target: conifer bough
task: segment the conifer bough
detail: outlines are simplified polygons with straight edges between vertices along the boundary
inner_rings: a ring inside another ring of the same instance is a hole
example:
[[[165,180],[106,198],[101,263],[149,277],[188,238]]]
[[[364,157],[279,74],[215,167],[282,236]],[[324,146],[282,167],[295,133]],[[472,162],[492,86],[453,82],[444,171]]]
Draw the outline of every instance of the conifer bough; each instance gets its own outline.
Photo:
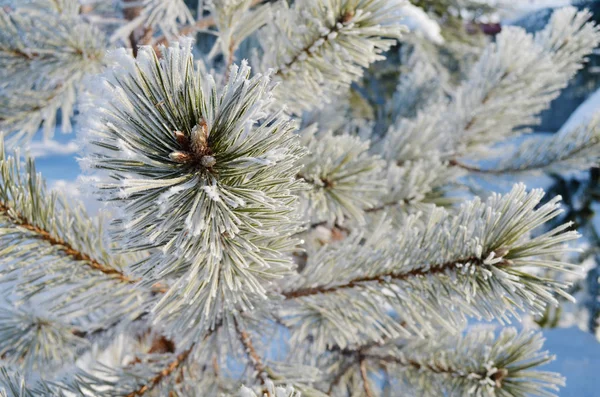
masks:
[[[544,192],[517,183],[510,191],[460,199],[456,188],[470,184],[469,173],[499,175],[569,167],[581,169],[599,163],[597,121],[501,156],[495,168],[480,168],[481,148],[524,131],[519,127],[535,120],[600,41],[600,34],[586,12],[568,8],[555,11],[546,29],[535,35],[510,27],[480,51],[481,57],[463,82],[443,96],[436,87],[441,80],[429,58],[419,59],[421,39],[404,31],[400,0],[311,0],[293,3],[214,0],[198,11],[190,10],[184,1],[157,0],[126,3],[125,12],[135,6],[138,17],[119,20],[121,10],[94,3],[83,12],[76,0],[30,0],[19,3],[1,0],[0,73],[0,127],[3,131],[0,163],[0,396],[225,396],[260,397],[419,395],[428,396],[553,396],[564,382],[561,375],[537,369],[554,358],[543,350],[540,334],[503,327],[509,322],[540,313],[570,294],[560,274],[580,271],[568,258],[578,234],[569,223],[549,230],[547,224],[561,213],[559,197],[543,201]],[[110,222],[95,218],[45,186],[31,158],[23,162],[14,142],[24,143],[42,123],[51,130],[57,108],[67,124],[76,98],[80,114],[74,123],[82,151],[83,181],[108,210]],[[404,70],[394,92],[381,92],[392,104],[360,102],[371,111],[357,114],[354,99],[378,80],[375,73],[363,73],[374,61],[386,59],[397,40],[414,51],[409,65],[423,65],[423,70]],[[176,36],[176,31],[192,32],[201,20],[213,18],[197,41]],[[502,330],[467,327],[470,320],[497,320]],[[131,48],[142,27],[147,45]],[[53,92],[63,89],[72,94],[63,101]],[[212,49],[204,54],[206,38],[215,37]],[[28,92],[22,97],[15,90],[23,83]],[[364,115],[384,115],[375,120],[363,120]]]

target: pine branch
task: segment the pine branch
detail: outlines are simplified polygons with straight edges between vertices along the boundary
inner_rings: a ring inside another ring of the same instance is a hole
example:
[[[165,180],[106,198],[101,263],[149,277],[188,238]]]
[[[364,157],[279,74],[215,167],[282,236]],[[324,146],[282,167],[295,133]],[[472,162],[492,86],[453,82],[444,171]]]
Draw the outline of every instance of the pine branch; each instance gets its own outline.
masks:
[[[62,365],[69,365],[74,363],[78,352],[89,348],[89,342],[72,333],[72,324],[65,322],[49,313],[44,311],[45,307],[41,304],[34,307],[26,304],[19,307],[7,307],[9,302],[4,302],[0,308],[0,357],[3,361],[20,367],[27,372],[44,371],[49,375]]]
[[[573,7],[567,7],[554,12],[546,28],[534,36],[526,34],[522,30],[514,28],[506,28],[496,37],[496,43],[489,46],[474,67],[468,80],[459,89],[449,113],[459,115],[455,120],[460,120],[460,126],[456,132],[465,145],[489,144],[511,135],[516,128],[532,125],[536,123],[538,113],[546,108],[565,86],[600,41],[600,33],[594,23],[585,23],[591,18],[588,11],[579,12]],[[526,93],[527,99],[521,103],[509,100],[514,97],[515,89]],[[499,64],[493,70],[487,67],[495,62]],[[519,43],[519,49],[513,48],[514,43]],[[493,136],[485,131],[494,131]],[[522,84],[526,84],[526,90]]]
[[[193,25],[185,26],[179,30],[176,36],[179,37],[191,35],[195,33],[209,28],[215,26],[216,21],[213,15],[198,19]],[[160,46],[164,45],[167,46],[171,40],[169,38],[163,35],[155,39],[152,44],[156,52],[160,52]],[[253,7],[259,5],[266,0],[252,0],[249,7]]]
[[[310,188],[301,192],[301,211],[312,224],[324,221],[330,224],[337,223],[341,224],[346,220],[360,224],[365,224],[366,220],[363,208],[367,208],[375,206],[385,190],[385,182],[382,177],[382,170],[385,164],[380,157],[369,153],[369,142],[349,134],[335,135],[331,132],[317,135],[313,131],[307,130],[301,135],[309,153],[299,163],[303,169],[295,176],[308,184]]]
[[[485,169],[457,162],[457,166],[468,167],[470,172],[495,175],[500,174],[522,173],[535,171],[560,172],[566,170],[582,170],[598,164],[600,160],[600,119],[596,118],[575,128],[565,129],[551,136],[539,134],[526,140],[516,148],[514,152],[505,157],[498,160],[493,166]]]
[[[176,34],[178,29],[181,24],[193,23],[194,20],[191,13],[184,0],[145,0],[142,2],[135,0],[125,0],[123,12],[125,17],[129,22],[115,31],[110,38],[112,42],[120,40],[128,40],[134,54],[137,54],[137,48],[138,44],[148,44],[152,42],[152,38],[154,31],[160,29],[166,37],[172,37]]]
[[[350,370],[356,365],[354,362],[350,361],[344,364],[344,365],[333,378],[329,384],[329,386],[327,392],[328,395],[332,395],[334,388],[340,383],[342,379],[348,372]]]
[[[472,257],[460,258],[455,261],[413,270],[403,273],[396,273],[392,272],[356,278],[345,283],[329,287],[318,287],[301,289],[285,292],[283,292],[283,296],[287,299],[295,299],[314,295],[334,293],[340,291],[338,290],[357,288],[366,283],[374,283],[384,285],[390,284],[395,281],[405,281],[414,278],[430,276],[456,270],[464,266],[465,263],[469,263],[475,266],[484,266],[484,261],[476,257]],[[502,261],[495,265],[500,267],[507,266],[511,263]]]
[[[53,135],[58,109],[62,114],[62,128],[64,132],[69,132],[71,128],[70,119],[73,113],[76,96],[80,89],[79,84],[85,75],[96,72],[101,68],[107,44],[103,33],[82,19],[77,12],[79,8],[78,2],[70,2],[66,8],[23,4],[8,12],[0,8],[0,78],[3,82],[3,88],[0,94],[0,128],[12,135],[12,142],[31,138],[43,123],[45,136],[49,137]]]
[[[379,145],[386,159],[394,159],[400,164],[406,160],[424,159],[432,153],[443,153],[445,159],[451,160],[467,154],[476,158],[487,152],[478,150],[510,137],[529,131],[528,127],[537,123],[540,114],[561,91],[600,41],[600,32],[594,23],[587,23],[590,17],[589,12],[568,7],[555,11],[544,30],[532,35],[517,27],[506,27],[496,38],[495,42],[488,45],[466,79],[452,95],[452,101],[441,100],[418,112],[414,119],[397,119]],[[439,125],[444,126],[441,133]]]
[[[295,205],[301,184],[292,177],[298,173],[298,160],[305,152],[292,132],[294,125],[287,116],[271,107],[273,100],[269,78],[261,75],[250,76],[250,68],[245,64],[232,67],[229,83],[219,90],[213,77],[202,71],[193,60],[190,41],[168,48],[161,61],[150,47],[142,47],[137,60],[123,52],[116,54],[115,68],[98,78],[108,89],[94,97],[95,103],[85,117],[93,121],[85,128],[89,136],[88,164],[110,175],[109,180],[96,180],[95,186],[106,200],[123,210],[113,225],[123,249],[139,251],[155,248],[147,258],[131,267],[134,274],[150,285],[165,278],[175,279],[172,286],[153,309],[155,323],[168,325],[165,336],[185,338],[184,346],[200,338],[223,318],[224,313],[238,305],[243,311],[253,301],[266,299],[268,285],[291,270],[291,260],[286,254],[295,249],[297,240],[288,238],[299,229]],[[107,122],[100,124],[94,122],[97,116]],[[170,210],[175,202],[177,210]],[[184,337],[182,330],[190,333]]]
[[[143,306],[153,298],[135,285],[139,281],[125,274],[122,269],[126,257],[113,255],[104,245],[101,221],[87,217],[84,209],[75,202],[73,208],[68,207],[63,198],[55,192],[48,192],[31,159],[27,159],[25,169],[22,169],[18,153],[16,159],[6,154],[0,137],[0,244],[3,248],[0,252],[0,283],[10,297],[14,310],[24,310],[20,307],[30,307],[33,311],[15,317],[15,325],[11,328],[7,326],[6,332],[23,334],[28,324],[38,318],[45,324],[49,321],[60,325],[52,333],[65,340],[79,339],[106,334],[110,330],[140,317],[144,311]],[[51,339],[37,339],[33,333],[30,345],[41,344],[40,351],[47,351],[49,356],[58,360],[69,357],[70,352],[60,350],[69,344],[51,343]],[[25,349],[18,357],[36,354],[36,350]],[[154,286],[155,293],[163,290],[164,286]]]
[[[275,80],[281,84],[276,92],[278,99],[289,105],[290,111],[297,114],[315,107],[321,103],[330,101],[335,95],[362,76],[363,68],[376,61],[383,58],[380,54],[390,48],[403,31],[397,16],[404,2],[372,0],[325,2],[318,0],[312,0],[303,2],[295,2],[290,8],[286,3],[275,12],[275,18],[262,29],[260,36],[261,46],[265,53],[261,61],[261,70],[276,69]],[[294,26],[302,26],[300,30],[290,29]]]
[[[124,283],[135,283],[135,281],[127,276],[121,271],[108,265],[104,264],[93,258],[88,254],[80,251],[76,249],[70,244],[59,237],[53,235],[48,231],[34,224],[28,219],[14,209],[9,208],[6,203],[0,201],[0,217],[4,216],[9,219],[16,226],[26,230],[34,234],[40,239],[48,243],[49,245],[56,246],[61,252],[77,261],[85,262],[91,268],[99,271],[104,274],[115,278]]]
[[[271,381],[267,381],[265,386],[264,393],[255,394],[255,392],[250,389],[243,386],[239,392],[238,397],[264,397],[262,396],[271,397],[300,397],[305,394],[299,391],[295,390],[295,388],[291,386],[284,387],[278,386],[276,387]]]
[[[123,12],[124,17],[128,21],[132,21],[139,18],[144,8],[143,6],[127,6],[127,3],[137,3],[139,0],[122,0],[125,4]],[[128,43],[133,52],[134,56],[138,55],[137,54],[138,48],[138,40],[139,32],[136,32],[136,28],[130,32],[129,37],[128,36],[129,43]],[[146,32],[151,31],[150,27],[143,28]],[[139,42],[143,45],[144,43]]]
[[[202,30],[207,29],[215,25],[215,19],[211,16],[207,16],[209,17],[202,18],[196,21],[195,24],[181,28],[177,35],[178,37],[191,35],[197,32]],[[159,53],[161,46],[168,46],[170,39],[163,35],[155,39],[152,44],[155,50]]]
[[[179,369],[185,364],[189,357],[193,348],[193,344],[190,348],[179,354],[176,357],[173,361],[169,362],[163,370],[138,389],[126,395],[127,397],[131,397],[142,396],[151,391],[157,386],[166,378],[170,377],[173,373]]]
[[[394,338],[428,334],[441,327],[450,331],[463,325],[468,316],[505,321],[514,310],[543,311],[546,305],[556,303],[555,293],[565,296],[566,284],[535,275],[526,266],[547,267],[560,271],[574,271],[576,267],[542,257],[569,249],[561,244],[577,237],[575,232],[565,232],[569,225],[564,225],[538,237],[527,237],[531,231],[560,213],[557,200],[535,210],[542,196],[540,191],[525,192],[523,186],[517,186],[506,196],[491,196],[486,204],[478,200],[466,204],[453,216],[438,208],[426,219],[408,218],[400,232],[393,235],[385,220],[373,226],[373,235],[366,239],[360,234],[351,235],[343,240],[308,253],[308,258],[302,273],[284,283],[282,294],[287,302],[281,315],[285,323],[293,329],[293,340],[304,340],[310,335],[316,350],[335,345],[344,348],[365,340],[380,341],[383,336]],[[356,308],[351,313],[343,308],[351,304]]]
[[[329,30],[316,37],[293,55],[292,59],[276,68],[275,75],[282,76],[286,75],[298,63],[306,61],[313,57],[316,49],[322,45],[328,44],[328,41],[335,39],[344,25],[350,23],[355,14],[355,11],[351,9],[347,9],[341,14],[339,14]]]
[[[540,371],[536,368],[550,362],[554,358],[541,350],[543,342],[541,335],[529,332],[518,333],[514,328],[503,329],[497,337],[493,331],[485,330],[468,331],[465,336],[437,336],[426,340],[409,342],[399,346],[389,345],[377,348],[362,357],[373,363],[382,363],[389,376],[396,378],[406,386],[424,393],[440,393],[452,391],[455,395],[477,394],[486,396],[504,394],[514,396],[527,396],[531,395],[552,396],[565,381],[558,374]]]

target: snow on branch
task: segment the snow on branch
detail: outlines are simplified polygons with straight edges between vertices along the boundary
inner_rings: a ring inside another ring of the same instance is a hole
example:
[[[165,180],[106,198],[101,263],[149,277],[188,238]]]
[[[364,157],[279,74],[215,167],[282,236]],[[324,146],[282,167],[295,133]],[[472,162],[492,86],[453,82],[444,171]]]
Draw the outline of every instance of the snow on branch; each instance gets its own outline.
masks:
[[[496,41],[488,45],[466,79],[448,101],[433,101],[428,107],[418,111],[415,117],[407,118],[399,117],[391,126],[386,136],[379,145],[387,159],[393,159],[400,162],[427,157],[437,151],[446,159],[464,155],[479,156],[475,149],[482,146],[487,147],[492,144],[527,131],[525,127],[538,123],[538,116],[561,91],[600,41],[600,34],[595,24],[589,21],[590,15],[588,11],[578,11],[572,7],[567,7],[554,12],[550,21],[544,30],[534,35],[526,33],[522,28],[507,27],[496,37]]]
[[[395,343],[390,343],[368,350],[363,356],[367,363],[375,367],[382,366],[401,390],[413,390],[420,395],[436,395],[443,394],[461,396],[555,396],[559,386],[564,386],[565,380],[557,373],[537,370],[555,358],[542,350],[543,340],[540,334],[525,331],[520,333],[513,328],[505,328],[497,335],[491,330],[480,329],[468,330],[465,336],[441,335],[426,339]]]
[[[259,0],[213,0],[208,2],[208,8],[214,17],[215,24],[217,28],[216,34],[218,35],[217,43],[211,52],[211,55],[219,48],[224,57],[227,69],[233,62],[234,58],[234,54],[241,42],[264,25],[272,18],[271,9],[271,4],[267,3],[259,6],[252,10],[250,8],[262,2]]]
[[[485,201],[476,199],[463,205],[457,214],[451,215],[440,209],[433,212],[422,227],[409,221],[397,235],[380,225],[375,234],[364,241],[360,235],[326,247],[308,256],[308,263],[300,275],[290,280],[282,295],[291,302],[284,310],[285,324],[297,327],[294,339],[300,342],[310,335],[318,349],[336,345],[342,348],[365,339],[379,341],[383,336],[394,337],[429,334],[440,326],[450,332],[460,329],[466,316],[505,321],[523,311],[541,313],[547,305],[557,303],[554,294],[566,295],[564,283],[537,276],[532,268],[549,268],[564,272],[575,271],[577,266],[548,259],[543,256],[570,250],[563,244],[578,237],[577,232],[567,231],[569,223],[536,237],[530,237],[531,232],[560,213],[558,198],[536,209],[544,193],[538,189],[527,193],[523,185],[517,185],[506,196],[493,195]],[[351,303],[356,310],[345,310]]]
[[[177,35],[180,25],[190,24],[194,24],[194,19],[189,9],[184,0],[121,0],[123,9],[125,13],[134,11],[136,15],[126,24],[114,32],[111,37],[111,41],[127,38],[134,30],[141,26],[148,28],[158,28],[164,33],[167,38],[172,38]]]
[[[448,121],[448,134],[456,137],[458,146],[488,145],[514,135],[516,131],[524,132],[523,128],[537,123],[539,113],[548,107],[551,101],[558,95],[600,41],[600,33],[595,24],[588,21],[591,15],[588,11],[578,11],[573,7],[565,7],[554,12],[546,28],[535,35],[527,34],[522,28],[506,27],[496,38],[496,42],[488,46],[471,72],[466,82],[456,92],[449,110],[439,119]]]
[[[88,218],[81,206],[68,206],[63,197],[54,192],[48,192],[41,176],[37,174],[32,160],[28,159],[24,170],[18,157],[6,156],[0,139],[0,247],[0,283],[7,304],[14,306],[16,311],[25,301],[32,307],[37,306],[44,307],[47,316],[60,319],[62,324],[71,324],[64,338],[69,339],[74,334],[80,336],[90,334],[108,324],[119,323],[128,318],[132,320],[140,314],[143,304],[143,293],[133,285],[136,281],[125,274],[123,270],[126,258],[112,254],[105,240],[100,220]],[[58,348],[60,344],[45,340],[53,348]],[[20,330],[25,332],[26,326]]]
[[[22,367],[26,372],[37,371],[44,371],[49,374],[62,365],[71,364],[75,361],[77,351],[84,348],[89,347],[86,340],[75,335],[71,324],[66,324],[59,318],[51,318],[52,314],[45,311],[45,305],[39,305],[35,308],[20,307],[10,308],[0,306],[0,355],[6,363]]]
[[[382,175],[382,169],[385,164],[379,156],[369,154],[369,142],[348,134],[334,135],[330,132],[320,134],[316,136],[308,129],[301,134],[310,154],[301,159],[302,169],[297,176],[311,187],[301,193],[302,212],[311,223],[342,223],[346,220],[365,224],[365,209],[372,207],[378,202],[378,198],[385,192],[385,182]]]
[[[167,325],[168,331],[183,337],[181,330],[186,328],[195,338],[219,320],[223,307],[250,306],[252,298],[266,298],[267,284],[290,269],[292,263],[284,254],[292,250],[296,241],[288,237],[299,229],[294,208],[301,183],[294,179],[299,170],[297,161],[304,152],[292,130],[296,127],[282,112],[269,109],[273,101],[269,78],[260,74],[250,77],[250,68],[245,64],[231,67],[228,85],[219,88],[213,78],[194,65],[190,41],[161,50],[165,57],[160,61],[150,46],[141,48],[136,60],[122,50],[115,53],[119,63],[98,79],[100,90],[86,116],[90,121],[85,138],[89,143],[87,162],[92,168],[108,173],[110,180],[95,182],[102,197],[114,203],[123,212],[114,224],[124,249],[139,250],[155,247],[160,249],[133,270],[148,281],[168,275],[177,277],[173,288],[164,295],[155,310],[158,322]]]
[[[484,168],[465,164],[457,161],[453,163],[471,172],[498,175],[514,173],[547,171],[545,172],[559,172],[579,170],[583,170],[600,163],[600,119],[595,118],[588,123],[560,131],[550,136],[543,134],[538,134],[527,139],[517,147],[515,151],[508,156],[500,159],[497,164]]]
[[[289,105],[290,111],[297,113],[314,107],[323,102],[328,102],[337,92],[362,76],[364,68],[376,61],[385,58],[380,54],[391,47],[400,36],[404,29],[401,23],[401,10],[405,2],[401,0],[364,0],[354,1],[310,0],[295,3],[291,6],[284,4],[274,12],[274,19],[261,30],[261,46],[264,52],[260,63],[262,70],[275,69],[275,78],[280,84],[276,92],[277,99]]]
[[[79,83],[86,74],[99,71],[107,44],[103,33],[66,9],[64,13],[52,8],[25,7],[7,11],[0,7],[0,79],[2,83],[0,87],[0,128],[12,134],[12,140],[30,139],[43,123],[46,137],[53,136],[57,110],[62,112],[62,128],[66,133],[71,129],[70,118],[73,114]]]
[[[272,397],[301,397],[301,393],[294,390],[294,388],[290,386],[285,387],[279,386],[276,387],[270,380],[266,385],[266,391],[263,393],[256,394],[253,390],[246,387],[242,387],[237,397],[265,397],[263,396]]]

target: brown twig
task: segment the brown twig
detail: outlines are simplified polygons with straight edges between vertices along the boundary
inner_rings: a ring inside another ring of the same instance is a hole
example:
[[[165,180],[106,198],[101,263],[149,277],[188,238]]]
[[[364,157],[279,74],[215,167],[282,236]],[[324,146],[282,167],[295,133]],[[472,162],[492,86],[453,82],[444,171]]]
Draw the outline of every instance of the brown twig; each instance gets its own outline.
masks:
[[[334,387],[337,386],[343,377],[350,369],[354,367],[355,363],[356,362],[348,362],[342,368],[333,379],[330,384],[327,393],[330,396],[333,392]]]
[[[283,295],[286,299],[295,299],[320,294],[333,293],[343,289],[348,289],[357,287],[364,283],[373,282],[384,284],[389,283],[394,280],[405,280],[416,277],[443,273],[447,270],[455,269],[461,264],[479,260],[473,256],[465,259],[445,263],[438,266],[432,267],[425,269],[416,269],[402,273],[390,273],[367,276],[357,278],[345,283],[329,287],[316,287],[299,289],[294,291],[284,292]]]
[[[251,338],[248,332],[242,329],[236,320],[235,324],[238,335],[248,357],[256,373],[256,377],[260,380],[261,384],[264,385],[267,379],[267,375],[265,371],[266,368],[261,357],[256,350],[254,346]]]
[[[470,172],[480,173],[482,172],[486,172],[483,169],[463,163],[456,159],[451,159],[448,163],[450,166],[457,167],[464,169]]]
[[[126,397],[131,397],[142,396],[151,390],[172,374],[183,365],[189,356],[193,348],[193,346],[181,353],[172,361],[167,365],[167,367],[155,376],[147,383],[142,386],[138,389],[126,395]]]
[[[135,283],[137,280],[132,279],[119,270],[100,262],[89,255],[74,248],[71,244],[56,236],[54,236],[46,230],[32,223],[25,217],[21,214],[10,210],[6,204],[0,202],[0,214],[7,216],[14,224],[35,234],[39,239],[47,242],[75,260],[85,262],[90,267],[116,279],[125,283]]]
[[[310,58],[313,56],[313,52],[311,52],[311,48],[314,46],[317,41],[322,39],[326,42],[329,41],[329,33],[336,33],[339,31],[338,24],[346,24],[351,21],[355,14],[354,10],[348,10],[338,17],[336,22],[333,26],[328,34],[320,36],[314,41],[308,44],[303,48],[288,62],[282,68],[278,68],[275,73],[275,75],[282,75],[294,64],[299,61],[303,53],[306,58]]]
[[[360,371],[364,390],[367,397],[374,397],[370,387],[366,365],[366,360],[363,356],[360,361]]]
[[[364,358],[378,361],[391,363],[407,367],[411,367],[419,371],[424,369],[437,374],[450,374],[456,377],[467,377],[469,373],[434,362],[422,363],[412,359],[399,357],[391,355],[382,356],[376,355],[364,355]],[[495,384],[497,388],[501,388],[504,380],[509,374],[508,370],[504,368],[500,368],[490,375],[486,369],[477,374],[482,378],[489,377]]]
[[[143,10],[143,6],[137,6],[133,7],[124,7],[123,14],[126,20],[132,21],[141,15],[141,13]],[[129,36],[129,43],[132,50],[134,56],[137,56],[138,46],[138,39],[136,29],[134,29]],[[130,3],[138,0],[124,0],[125,3]]]
[[[230,68],[234,61],[235,49],[235,41],[231,38],[229,43],[228,50],[228,54],[226,63],[225,68],[225,83],[229,82],[230,72]]]
[[[396,201],[384,203],[376,207],[368,208],[364,209],[364,212],[369,213],[378,212],[384,210],[389,207],[391,207],[402,204],[409,204],[415,199],[411,197]]]
[[[138,51],[138,46],[148,44],[152,41],[154,31],[151,26],[140,26],[132,31],[129,37],[130,45],[132,49],[134,57],[136,56]],[[143,6],[136,6],[134,7],[126,7],[123,12],[125,19],[129,21],[132,21],[140,16],[143,10]],[[126,2],[134,2],[138,0],[123,0]]]

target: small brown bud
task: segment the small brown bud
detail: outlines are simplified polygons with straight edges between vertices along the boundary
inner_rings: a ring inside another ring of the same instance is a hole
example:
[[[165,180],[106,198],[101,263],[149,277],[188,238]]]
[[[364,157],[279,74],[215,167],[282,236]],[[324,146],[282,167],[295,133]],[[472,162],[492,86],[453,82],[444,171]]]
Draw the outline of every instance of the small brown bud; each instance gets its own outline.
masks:
[[[186,149],[189,147],[189,140],[188,138],[183,132],[179,131],[174,131],[174,136],[175,134],[176,139],[179,144],[181,148]]]
[[[355,14],[354,10],[346,10],[341,19],[341,22],[344,23],[348,23],[353,18]]]
[[[190,154],[183,152],[177,151],[169,154],[170,159],[176,162],[181,163],[187,163],[191,161],[192,159],[190,155]]]
[[[498,370],[493,374],[492,374],[490,378],[494,381],[497,388],[501,388],[502,387],[502,383],[503,381],[509,374],[508,370],[504,368],[502,368]]]
[[[197,124],[192,130],[192,146],[193,150],[197,153],[205,153],[208,147],[208,141],[209,133],[207,124],[204,119],[200,119]]]

